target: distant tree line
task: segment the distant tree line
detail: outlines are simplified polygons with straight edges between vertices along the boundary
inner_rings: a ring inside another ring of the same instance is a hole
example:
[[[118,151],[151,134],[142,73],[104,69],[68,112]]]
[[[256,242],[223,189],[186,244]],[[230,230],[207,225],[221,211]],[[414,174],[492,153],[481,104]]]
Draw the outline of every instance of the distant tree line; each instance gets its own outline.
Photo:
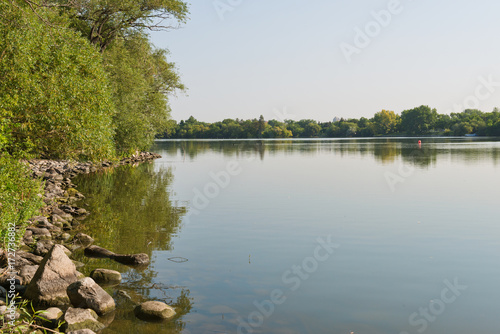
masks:
[[[262,115],[259,119],[248,120],[228,119],[213,123],[199,122],[193,116],[184,121],[176,122],[158,138],[185,139],[217,139],[272,138],[357,137],[390,136],[404,135],[411,136],[424,135],[461,136],[475,134],[479,136],[500,136],[500,111],[496,108],[491,112],[486,113],[475,109],[467,109],[461,113],[441,114],[427,106],[421,106],[416,108],[404,111],[399,115],[393,111],[383,110],[377,113],[370,119],[363,117],[359,119],[341,119],[335,122],[320,122],[308,119],[298,121],[290,120],[279,121],[275,120],[265,121]]]

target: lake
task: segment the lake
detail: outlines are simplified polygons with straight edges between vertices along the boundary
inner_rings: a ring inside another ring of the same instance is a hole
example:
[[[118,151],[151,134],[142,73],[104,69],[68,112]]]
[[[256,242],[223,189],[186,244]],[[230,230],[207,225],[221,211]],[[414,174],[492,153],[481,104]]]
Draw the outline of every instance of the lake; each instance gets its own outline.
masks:
[[[497,285],[500,277],[500,140],[493,138],[423,138],[420,146],[417,137],[332,140],[157,141],[152,150],[163,156],[153,163],[120,168],[75,179],[78,188],[87,197],[79,204],[93,212],[79,229],[95,238],[98,245],[120,253],[147,253],[153,262],[146,270],[133,269],[105,259],[89,259],[77,252],[77,259],[85,264],[81,271],[87,274],[94,268],[103,267],[121,271],[123,278],[121,285],[106,287],[117,303],[117,312],[101,320],[111,324],[101,333],[295,333],[386,334],[496,333],[500,327],[500,290]],[[133,306],[145,300],[160,300],[176,307],[178,315],[173,321],[162,323],[145,323],[134,318]],[[130,297],[125,298],[119,290],[125,291]]]

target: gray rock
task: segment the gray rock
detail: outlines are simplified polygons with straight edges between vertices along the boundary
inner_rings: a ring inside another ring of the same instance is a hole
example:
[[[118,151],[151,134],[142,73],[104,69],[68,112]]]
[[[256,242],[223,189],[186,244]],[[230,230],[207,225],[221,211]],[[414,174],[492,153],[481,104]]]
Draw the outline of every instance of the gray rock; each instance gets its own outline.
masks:
[[[66,222],[70,222],[73,220],[73,216],[56,207],[54,207],[52,212],[53,214],[52,219],[54,219],[54,215],[56,215],[63,220],[68,221]]]
[[[0,287],[0,298],[5,298],[7,295],[7,290],[1,286]]]
[[[38,267],[38,263],[40,263],[43,258],[24,251],[17,251],[15,257],[15,261],[17,273],[14,277],[17,285],[25,285],[29,284],[35,273]],[[6,281],[12,277],[9,272],[5,271],[0,277],[0,285],[9,286],[11,281]]]
[[[63,224],[67,222],[67,221],[57,214],[53,214],[51,217],[52,223],[54,225],[61,228],[62,226],[63,228]]]
[[[32,235],[32,232],[30,231],[26,231],[25,235],[23,237],[22,242],[26,245],[30,245],[34,244],[35,241]]]
[[[35,255],[31,253],[23,251],[18,251],[17,253],[16,251],[16,256],[18,256],[28,262],[25,263],[27,264],[39,264],[42,262],[43,258],[43,257]]]
[[[101,247],[94,245],[85,248],[84,252],[85,256],[89,257],[100,258],[111,258],[115,253]]]
[[[138,306],[134,309],[134,313],[136,316],[138,318],[145,321],[159,321],[169,319],[175,316],[176,313],[174,309],[168,305],[162,302],[156,301],[148,301]]]
[[[94,241],[94,239],[88,235],[83,233],[79,233],[77,234],[76,234],[73,240],[74,241],[79,243],[85,246],[91,245]]]
[[[64,241],[68,241],[71,237],[72,236],[68,233],[62,233],[60,237],[60,239]]]
[[[69,303],[69,299],[66,290],[69,285],[77,281],[77,275],[75,266],[65,253],[63,245],[55,245],[47,254],[44,258],[30,283],[27,287],[25,298],[32,300],[35,304],[43,306],[62,306]]]
[[[80,215],[84,215],[88,214],[87,210],[83,208],[77,208],[76,210],[75,208],[75,212],[74,210],[75,214],[82,216]]]
[[[54,245],[54,242],[51,240],[41,240],[37,242],[35,246],[34,253],[37,255],[44,256],[51,250]]]
[[[75,308],[69,307],[64,316],[66,332],[79,331],[77,330],[89,329],[96,332],[103,329],[105,326],[98,321],[97,320],[98,316],[94,311],[90,309],[85,309]]]
[[[69,334],[95,334],[95,332],[89,329],[82,329],[80,330],[73,331],[66,333]]]
[[[30,283],[39,267],[39,265],[25,265],[27,266],[22,267],[18,275],[20,281],[20,285],[27,285]]]
[[[122,278],[120,272],[112,270],[106,269],[95,269],[90,273],[90,277],[96,282],[99,283],[103,283],[121,281]]]
[[[19,319],[20,315],[19,310],[16,309],[13,313],[11,309],[10,311],[6,305],[2,305],[1,307],[0,305],[0,313],[1,317],[4,317],[6,321],[15,320]]]
[[[88,247],[84,250],[84,254],[88,257],[101,258],[110,258],[122,264],[133,266],[144,266],[149,264],[149,257],[146,253],[134,254],[117,254],[98,246],[93,245]]]
[[[41,317],[37,320],[42,326],[52,329],[56,328],[62,319],[64,314],[62,310],[58,308],[54,307],[51,307],[38,314]]]
[[[36,216],[31,219],[31,220],[33,223],[39,225],[39,224],[44,225],[49,223],[47,217],[41,216]]]
[[[27,252],[26,251],[18,250],[15,254],[14,262],[16,267],[16,268],[20,268],[26,265],[33,265],[38,264],[44,259],[40,256],[37,256]],[[7,266],[7,258],[5,257],[0,262],[0,266]]]
[[[32,233],[32,236],[40,240],[47,239],[51,239],[52,237],[50,231],[46,228],[29,227],[25,230],[33,232]]]
[[[107,313],[115,309],[115,303],[112,297],[93,280],[92,278],[86,277],[68,286],[67,293],[73,306],[80,308],[90,308],[100,315]]]
[[[141,266],[149,264],[149,259],[148,255],[144,253],[139,253],[141,254],[129,254],[125,255],[119,254],[114,254],[111,258],[116,261],[122,264],[134,266]]]

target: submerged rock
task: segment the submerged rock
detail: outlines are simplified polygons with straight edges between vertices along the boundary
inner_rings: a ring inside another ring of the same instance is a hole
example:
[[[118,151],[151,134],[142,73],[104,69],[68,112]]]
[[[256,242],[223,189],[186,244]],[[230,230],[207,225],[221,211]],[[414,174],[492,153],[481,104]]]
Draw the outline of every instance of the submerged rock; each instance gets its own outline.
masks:
[[[115,253],[101,247],[94,245],[85,248],[84,252],[85,256],[89,257],[98,258],[111,258]]]
[[[85,246],[91,245],[94,241],[94,239],[88,235],[83,233],[79,233],[75,235],[73,239],[74,242],[79,243]]]
[[[90,274],[90,276],[95,282],[100,283],[104,283],[121,281],[122,278],[120,272],[112,270],[106,269],[94,269]]]
[[[26,298],[32,300],[35,304],[45,306],[62,306],[69,303],[69,299],[66,290],[69,285],[77,281],[76,267],[65,253],[63,245],[54,245],[44,258],[31,281],[27,287],[25,294]]]
[[[175,316],[176,314],[175,310],[171,307],[163,302],[155,301],[150,301],[143,303],[135,308],[134,312],[137,318],[146,321],[159,321],[169,319]]]
[[[96,283],[92,278],[86,277],[68,286],[67,293],[72,305],[79,308],[90,308],[100,315],[107,313],[115,309],[115,303],[112,297]]]
[[[117,254],[98,246],[93,245],[88,247],[84,250],[84,254],[88,257],[101,258],[109,258],[114,260],[119,263],[131,266],[145,266],[149,264],[149,257],[146,253],[134,254]]]
[[[111,258],[116,261],[122,264],[134,266],[143,266],[149,264],[149,259],[148,255],[144,253],[139,253],[141,254],[130,254],[125,255],[119,254],[114,254]]]

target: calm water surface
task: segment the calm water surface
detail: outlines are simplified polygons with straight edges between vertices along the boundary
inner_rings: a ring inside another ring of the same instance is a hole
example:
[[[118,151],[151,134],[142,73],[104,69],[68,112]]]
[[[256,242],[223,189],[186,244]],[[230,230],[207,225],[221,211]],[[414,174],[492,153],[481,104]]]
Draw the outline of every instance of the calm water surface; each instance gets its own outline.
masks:
[[[122,284],[107,288],[117,302],[119,311],[101,320],[111,324],[102,333],[329,333],[336,334],[499,333],[500,290],[498,284],[500,273],[500,211],[498,203],[500,192],[500,142],[495,139],[425,138],[420,148],[415,139],[394,138],[362,140],[242,141],[158,141],[153,149],[164,157],[151,164],[115,169],[96,175],[80,177],[76,182],[87,198],[82,202],[93,213],[80,229],[96,238],[96,244],[121,253],[147,252],[151,257],[152,264],[145,270],[133,269],[108,260],[88,259],[79,254],[78,259],[86,264],[81,270],[87,274],[97,266],[119,270],[124,278]],[[151,299],[164,301],[177,307],[179,315],[173,322],[149,324],[135,319],[132,309],[136,303]],[[132,300],[122,297],[117,290],[125,290]]]

